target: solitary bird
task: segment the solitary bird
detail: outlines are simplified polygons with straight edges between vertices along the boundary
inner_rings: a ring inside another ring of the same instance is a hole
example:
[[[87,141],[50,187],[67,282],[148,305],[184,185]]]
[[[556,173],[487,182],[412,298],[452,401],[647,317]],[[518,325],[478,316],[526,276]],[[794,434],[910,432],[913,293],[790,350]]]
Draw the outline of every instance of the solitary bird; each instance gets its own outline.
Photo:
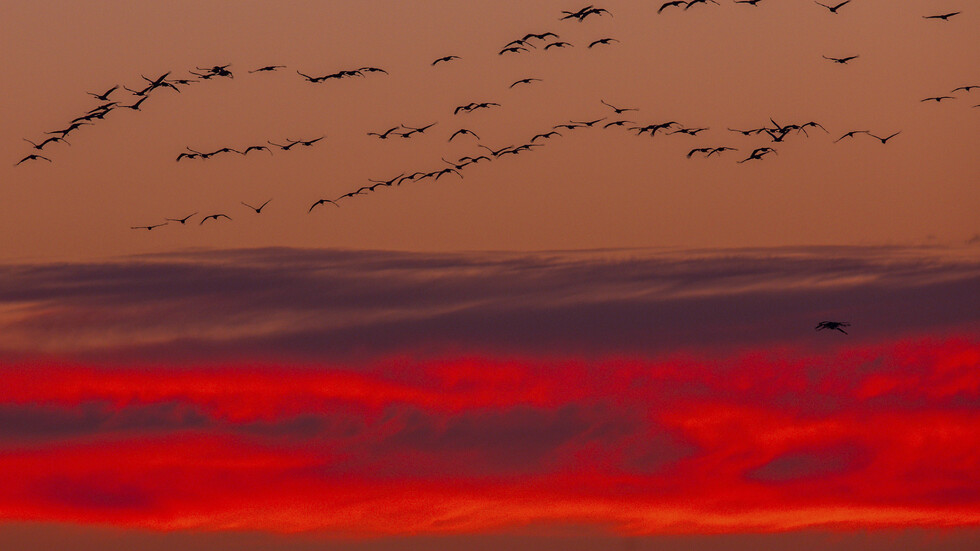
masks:
[[[921,102],[934,101],[938,103],[944,100],[951,99],[956,99],[952,96],[937,96],[933,97],[928,97],[921,100]]]
[[[49,158],[36,154],[30,154],[19,161],[13,166],[16,166],[24,162],[31,160],[37,160],[42,159],[47,161],[52,162]]]
[[[202,225],[205,222],[210,219],[213,219],[217,221],[220,218],[225,218],[229,220],[233,219],[225,214],[218,213],[220,214],[216,214],[205,216],[198,225]]]
[[[953,89],[951,92],[954,93],[961,90],[968,92],[969,92],[973,89],[975,89],[980,88],[980,85],[970,85],[966,86],[961,86]]]
[[[860,55],[851,56],[840,58],[831,57],[825,56],[821,56],[835,63],[841,64],[845,64],[854,59],[858,58]]]
[[[944,21],[948,21],[952,17],[962,12],[950,12],[952,13],[940,14],[942,15],[923,16],[923,18],[928,19],[940,19]]]
[[[869,135],[881,141],[882,144],[886,144],[888,141],[901,133],[901,131],[892,134],[884,138],[876,135],[872,134],[869,133]]]
[[[119,85],[115,85],[105,92],[101,94],[92,93],[87,91],[86,93],[93,96],[101,101],[108,101],[110,94],[114,91],[119,88]]]
[[[600,100],[601,103],[611,108],[617,115],[629,111],[639,111],[635,108],[619,108],[602,100]]]
[[[182,218],[176,219],[174,219],[166,218],[167,221],[171,221],[178,222],[183,225],[186,224],[186,221],[193,216],[199,213],[195,212]]]
[[[439,63],[442,62],[449,62],[455,60],[462,59],[458,56],[452,55],[447,56],[441,57],[432,62],[431,65],[434,66]]]
[[[308,213],[312,212],[313,208],[322,204],[328,203],[332,204],[340,209],[340,205],[335,202],[335,201],[327,199],[320,199],[312,204],[308,211]]]
[[[240,203],[255,211],[256,214],[261,214],[262,209],[272,200],[270,197],[270,199],[260,205],[260,206],[256,207],[246,203],[242,202]]]
[[[614,42],[620,42],[618,39],[612,38],[607,37],[593,41],[588,46],[590,49],[597,45],[608,45]]]
[[[535,78],[525,78],[516,81],[509,86],[509,88],[512,88],[520,84],[529,84],[536,81],[541,81],[541,79]]]
[[[153,225],[141,226],[131,227],[131,229],[139,229],[152,230],[155,228],[167,225],[169,223],[166,222],[162,223]]]
[[[855,136],[857,134],[862,133],[869,134],[870,136],[870,131],[865,130],[863,131],[850,131],[846,133],[836,140],[833,142],[836,143],[846,138],[850,138]]]
[[[257,69],[249,71],[249,73],[262,72],[269,72],[274,71],[279,68],[285,68],[285,66],[273,65],[261,67]]]
[[[816,331],[827,330],[836,330],[846,334],[848,333],[841,328],[851,326],[851,323],[846,322],[822,321],[817,324],[815,328]]]
[[[826,8],[832,13],[836,14],[840,8],[849,3],[852,0],[846,0],[834,6],[825,5],[819,2],[815,2],[816,4]]]

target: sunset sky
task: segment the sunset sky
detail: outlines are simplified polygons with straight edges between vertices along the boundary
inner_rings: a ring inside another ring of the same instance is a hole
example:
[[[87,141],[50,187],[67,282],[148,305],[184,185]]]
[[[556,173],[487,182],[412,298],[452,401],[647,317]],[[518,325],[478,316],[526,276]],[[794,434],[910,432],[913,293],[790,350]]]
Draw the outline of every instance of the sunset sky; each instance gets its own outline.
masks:
[[[552,1],[55,2],[0,2],[3,109],[0,197],[0,548],[151,549],[633,549],[970,549],[980,541],[980,86],[980,68],[980,8],[969,0],[853,0],[835,14],[809,0],[761,0],[756,7],[724,1],[658,10],[662,2],[608,1],[583,21],[559,19],[583,5]],[[525,144],[560,125],[599,119],[593,126],[567,129],[527,150],[341,199],[374,181],[450,168],[449,161]],[[92,97],[117,85],[114,110],[38,151],[32,147],[104,102]],[[167,72],[192,84],[152,90],[137,111],[133,93]],[[271,150],[175,161],[180,153],[258,146]],[[312,84],[303,78],[366,67],[386,70]],[[547,31],[525,51],[499,53],[512,40]],[[189,71],[225,65],[234,77],[194,78]],[[733,132],[813,122],[805,132]],[[424,127],[426,132],[383,140],[367,134]],[[850,322],[846,333],[813,329],[826,320]],[[454,114],[458,106],[484,102],[500,105]],[[677,121],[652,136],[634,128]],[[308,147],[269,145],[324,138]],[[706,157],[692,149],[736,148]],[[747,161],[762,146],[776,151]],[[924,18],[960,11],[946,21]]]

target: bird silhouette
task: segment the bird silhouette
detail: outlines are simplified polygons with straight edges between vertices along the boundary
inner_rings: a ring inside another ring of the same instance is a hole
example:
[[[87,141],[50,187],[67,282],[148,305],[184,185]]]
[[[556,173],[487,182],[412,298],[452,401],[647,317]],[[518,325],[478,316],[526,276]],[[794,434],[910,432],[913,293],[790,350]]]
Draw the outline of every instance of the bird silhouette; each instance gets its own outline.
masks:
[[[357,70],[362,73],[368,72],[371,73],[375,73],[379,72],[386,75],[390,74],[385,70],[380,68],[374,67],[363,67]]]
[[[541,139],[549,139],[554,136],[562,136],[561,132],[555,131],[550,131],[550,132],[538,134],[531,138],[530,142],[533,142],[540,138]]]
[[[690,0],[687,4],[684,9],[685,11],[691,7],[696,4],[705,4],[709,1],[716,4],[716,5],[720,5],[717,1],[713,0]]]
[[[511,88],[520,84],[529,84],[536,81],[540,82],[541,80],[542,79],[534,78],[525,78],[518,80],[513,83],[508,87]]]
[[[381,133],[373,132],[368,132],[367,135],[371,136],[375,136],[381,139],[387,139],[390,135],[394,131],[402,127],[400,126],[393,127]]]
[[[312,83],[319,83],[324,81],[328,77],[316,77],[302,73],[297,70],[296,72],[306,80]]]
[[[434,66],[439,63],[442,62],[449,62],[455,60],[461,59],[461,57],[453,55],[451,55],[447,56],[441,57],[432,62],[431,65]]]
[[[526,48],[518,46],[511,47],[505,48],[498,52],[498,55],[502,55],[506,53],[515,53],[526,52],[530,51]]]
[[[134,110],[140,110],[140,105],[148,99],[148,96],[144,96],[134,104],[130,105],[125,105],[119,106],[123,108],[128,108]]]
[[[218,213],[220,214],[214,214],[206,216],[200,221],[199,225],[203,225],[203,223],[210,219],[218,220],[220,218],[225,218],[229,220],[233,219],[225,214]]]
[[[712,155],[716,154],[720,154],[726,151],[737,151],[739,149],[723,146],[721,147],[712,148],[707,154],[706,157],[710,157]]]
[[[447,141],[452,141],[456,137],[460,135],[469,135],[474,137],[478,140],[480,139],[478,135],[470,130],[465,128],[461,128],[452,134]]]
[[[758,148],[753,150],[749,157],[745,159],[737,162],[742,163],[746,162],[750,160],[761,160],[766,154],[770,153],[774,153],[778,155],[775,149],[767,147]]]
[[[176,219],[166,218],[167,221],[171,221],[178,222],[183,225],[186,224],[186,221],[193,216],[199,213],[197,212],[196,212],[181,218]]]
[[[119,88],[119,85],[115,85],[103,93],[99,94],[89,92],[85,92],[102,101],[108,101],[110,94],[114,91]]]
[[[604,125],[603,124],[603,128],[609,128],[613,126],[620,127],[624,126],[626,124],[635,124],[635,121],[621,120],[615,120],[617,121],[612,121]]]
[[[734,3],[737,4],[747,4],[753,6],[757,6],[758,4],[761,0],[735,0]]]
[[[261,151],[263,150],[267,152],[271,155],[272,153],[270,149],[266,146],[258,145],[254,145],[248,147],[240,153],[243,155],[247,155],[250,151]]]
[[[969,93],[972,89],[975,89],[980,88],[980,85],[970,85],[966,86],[962,86],[955,88],[950,93],[954,93],[961,90],[965,91]]]
[[[834,6],[825,5],[819,2],[815,2],[816,4],[826,8],[832,13],[836,14],[840,8],[849,3],[852,0],[846,0]]]
[[[691,149],[686,156],[689,160],[695,153],[702,153],[707,154],[714,148],[708,147],[704,147],[700,148]]]
[[[822,321],[817,324],[815,328],[816,331],[827,330],[836,330],[845,334],[848,333],[841,328],[851,326],[851,323],[846,322]]]
[[[822,56],[822,57],[835,63],[842,64],[846,64],[850,61],[859,57],[859,55],[850,56],[841,58],[830,57],[826,56]]]
[[[861,131],[850,131],[846,133],[836,140],[833,142],[836,143],[846,138],[850,138],[853,137],[857,134],[862,133],[869,134],[870,136],[870,131],[865,130]]]
[[[340,205],[335,202],[335,201],[327,199],[320,199],[314,203],[309,207],[308,213],[312,212],[315,207],[326,203],[333,204],[335,207],[340,208]]]
[[[189,159],[193,159],[198,157],[202,155],[198,153],[188,153],[182,152],[176,157],[176,161],[178,162],[185,158]]]
[[[269,72],[274,71],[280,68],[285,68],[285,66],[274,65],[267,66],[261,67],[257,69],[248,71],[249,73],[264,72]]]
[[[325,138],[325,136],[321,136],[321,137],[310,140],[300,140],[294,141],[288,138],[287,137],[287,141],[294,142],[292,145],[298,144],[306,147],[310,147],[315,143]]]
[[[62,137],[51,137],[44,140],[39,144],[25,138],[23,140],[31,144],[35,150],[42,150],[44,146],[49,143],[56,142],[63,142],[69,145],[72,145]]]
[[[544,32],[546,33],[536,34],[530,33],[525,35],[521,40],[525,42],[532,38],[540,40],[544,40],[548,38],[553,38],[558,39],[560,36],[552,32]]]
[[[683,0],[674,0],[663,3],[657,11],[658,15],[665,9],[669,7],[673,7],[686,6],[687,2]]]
[[[947,21],[952,17],[961,13],[957,11],[958,12],[953,12],[944,14],[928,16],[923,16],[924,19],[937,19]]]
[[[265,207],[272,199],[270,197],[270,199],[261,204],[260,206],[256,207],[244,202],[241,202],[243,205],[255,211],[256,214],[261,214],[261,212]]]
[[[882,144],[886,144],[889,140],[902,133],[900,132],[902,131],[898,131],[884,138],[876,135],[872,134],[869,133],[869,135],[881,141]]]
[[[614,113],[618,115],[629,111],[639,111],[635,108],[619,108],[602,100],[600,100],[601,103],[613,109]]]
[[[74,122],[65,129],[50,132],[46,132],[46,134],[61,134],[62,138],[66,137],[69,133],[78,128],[85,125],[91,125],[91,123],[85,122]]]
[[[543,50],[547,50],[553,47],[558,48],[573,47],[573,45],[567,42],[561,41],[556,41],[545,46]]]
[[[614,38],[606,38],[602,38],[594,41],[589,44],[588,47],[590,49],[598,45],[608,45],[614,42],[621,42]]]
[[[131,229],[137,230],[139,229],[152,230],[155,228],[167,225],[169,223],[166,222],[162,223],[153,225],[139,226],[131,227]]]
[[[955,99],[955,97],[951,96],[936,96],[932,97],[928,97],[921,100],[919,101],[921,102],[934,101],[938,103],[944,100],[950,99]]]
[[[53,162],[49,158],[36,154],[30,154],[17,162],[14,166],[20,165],[20,164],[30,160],[45,160],[49,162]]]

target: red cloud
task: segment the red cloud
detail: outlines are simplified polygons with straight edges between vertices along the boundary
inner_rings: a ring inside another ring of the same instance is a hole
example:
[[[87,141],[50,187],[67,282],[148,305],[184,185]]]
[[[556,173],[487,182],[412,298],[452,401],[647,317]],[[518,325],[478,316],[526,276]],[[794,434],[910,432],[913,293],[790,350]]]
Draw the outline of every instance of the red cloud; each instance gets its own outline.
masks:
[[[806,527],[960,526],[980,524],[980,343],[968,337],[862,345],[823,355],[762,349],[727,358],[616,359],[605,362],[482,357],[426,363],[390,361],[353,372],[337,366],[99,368],[94,366],[25,363],[6,367],[0,396],[0,518],[60,521],[171,529],[321,530],[356,535],[483,532],[541,522],[597,523],[625,533],[776,531]]]

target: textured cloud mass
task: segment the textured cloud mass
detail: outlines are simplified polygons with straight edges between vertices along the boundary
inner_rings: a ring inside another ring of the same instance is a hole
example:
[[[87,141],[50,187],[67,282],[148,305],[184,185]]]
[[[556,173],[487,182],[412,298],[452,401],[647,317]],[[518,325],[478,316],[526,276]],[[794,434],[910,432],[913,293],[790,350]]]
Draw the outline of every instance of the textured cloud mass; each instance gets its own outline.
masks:
[[[4,381],[0,393],[0,517],[12,520],[74,522],[173,529],[313,530],[342,535],[468,534],[552,523],[602,526],[622,535],[794,530],[807,527],[976,526],[980,518],[980,343],[976,337],[980,272],[975,259],[945,251],[876,248],[678,252],[620,251],[572,254],[421,254],[273,249],[139,257],[104,263],[6,266],[0,281]],[[812,331],[817,320],[850,320],[849,334]]]

